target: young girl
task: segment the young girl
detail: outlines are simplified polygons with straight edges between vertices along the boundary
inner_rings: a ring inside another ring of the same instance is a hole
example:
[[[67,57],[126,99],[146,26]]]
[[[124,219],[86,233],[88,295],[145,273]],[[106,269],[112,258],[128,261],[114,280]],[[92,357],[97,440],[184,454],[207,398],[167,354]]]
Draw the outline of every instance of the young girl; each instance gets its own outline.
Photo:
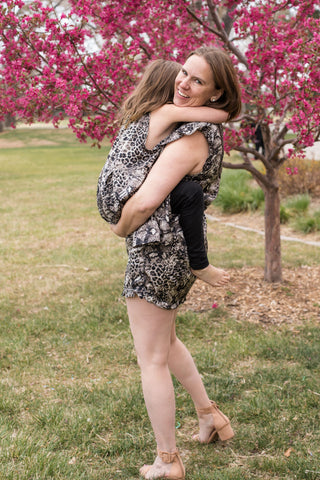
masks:
[[[171,103],[173,99],[175,79],[181,68],[179,64],[170,61],[156,60],[148,66],[140,82],[134,91],[124,103],[121,114],[121,120],[122,126],[109,154],[98,180],[97,202],[101,216],[109,223],[116,224],[121,216],[122,207],[141,185],[159,155],[150,155],[155,146],[163,143],[163,149],[166,145],[166,140],[179,123],[192,122],[199,122],[222,123],[228,119],[228,112],[210,107],[179,107]],[[170,194],[170,203],[172,213],[179,216],[179,222],[183,231],[187,247],[190,266],[194,275],[212,285],[219,286],[225,284],[229,279],[229,275],[223,270],[210,265],[207,257],[203,224],[203,217],[206,204],[202,188],[197,182],[193,182],[191,177],[179,183]],[[127,139],[131,139],[130,128],[146,114],[146,123],[137,134],[136,148]],[[155,220],[150,229],[150,235],[154,235],[154,241],[160,241],[162,225],[157,225]],[[210,100],[210,104],[216,102],[223,92],[218,90]],[[144,240],[139,237],[139,230],[134,233],[136,245],[142,244]]]

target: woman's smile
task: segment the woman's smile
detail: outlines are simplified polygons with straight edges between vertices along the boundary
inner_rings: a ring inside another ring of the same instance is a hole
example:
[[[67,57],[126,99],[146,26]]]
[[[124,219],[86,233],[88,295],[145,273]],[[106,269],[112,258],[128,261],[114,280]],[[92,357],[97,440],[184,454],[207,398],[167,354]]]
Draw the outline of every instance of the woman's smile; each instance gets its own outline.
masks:
[[[190,98],[179,89],[177,90],[178,92],[178,94],[184,98]]]

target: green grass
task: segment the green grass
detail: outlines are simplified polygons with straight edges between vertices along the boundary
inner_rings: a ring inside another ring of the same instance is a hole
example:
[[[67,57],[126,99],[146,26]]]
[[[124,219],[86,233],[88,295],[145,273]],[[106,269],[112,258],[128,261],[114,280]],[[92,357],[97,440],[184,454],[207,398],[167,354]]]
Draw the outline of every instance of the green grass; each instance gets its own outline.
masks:
[[[114,237],[98,214],[95,197],[97,179],[105,159],[107,149],[97,150],[77,143],[67,130],[20,130],[5,134],[7,141],[16,142],[18,133],[23,146],[16,148],[2,148],[0,152],[1,176],[1,236],[0,303],[1,307],[0,364],[0,480],[101,480],[129,480],[138,478],[138,469],[143,463],[153,461],[155,445],[143,402],[139,374],[121,291],[126,258],[123,241]],[[180,385],[176,384],[177,418],[177,441],[187,469],[187,480],[319,479],[320,466],[320,370],[320,332],[316,319],[306,318],[303,326],[266,327],[231,318],[221,307],[203,314],[187,312],[178,316],[178,333],[193,354],[210,395],[231,418],[236,434],[234,440],[225,446],[219,443],[208,446],[195,445],[190,439],[197,427],[193,404]],[[263,238],[214,223],[209,226],[210,256],[219,251],[218,264],[236,268],[246,265],[263,265]],[[300,264],[319,264],[319,249],[291,243],[284,248],[284,266],[293,268]],[[35,145],[43,142],[54,138],[55,145]],[[284,455],[291,447],[290,456]]]
[[[280,224],[284,224],[288,223],[293,218],[293,225],[296,226],[295,219],[300,216],[305,214],[309,207],[311,199],[308,194],[302,194],[298,195],[292,196],[284,200],[284,202],[280,206]]]

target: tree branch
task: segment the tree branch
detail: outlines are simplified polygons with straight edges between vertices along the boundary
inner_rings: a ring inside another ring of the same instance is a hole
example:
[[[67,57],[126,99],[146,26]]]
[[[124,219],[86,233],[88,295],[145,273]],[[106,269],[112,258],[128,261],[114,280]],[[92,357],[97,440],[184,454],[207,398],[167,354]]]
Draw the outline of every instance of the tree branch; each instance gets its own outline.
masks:
[[[105,99],[118,109],[119,105],[114,102],[105,92],[106,91],[102,90],[88,69],[87,66],[83,60],[74,42],[74,41],[68,33],[69,32],[66,32],[68,36],[70,42],[74,49],[74,50],[78,57],[85,71],[90,79],[92,83],[95,87]]]
[[[147,45],[145,41],[144,44],[140,41],[139,42],[139,46],[144,52],[150,61],[151,57],[151,55],[147,48]],[[123,32],[124,32],[132,39],[134,39],[130,32],[124,29],[123,28]]]
[[[285,136],[288,131],[288,129],[286,125],[284,125],[275,138],[275,140],[274,140],[277,145],[279,141],[279,140]]]
[[[249,171],[255,179],[256,179],[260,186],[263,185],[267,187],[270,185],[265,175],[255,168],[251,163],[251,162],[246,161],[240,164],[236,164],[228,162],[223,162],[223,167],[231,169],[243,169]]]
[[[239,61],[249,69],[249,66],[246,57],[242,53],[230,40],[227,33],[223,27],[219,17],[216,11],[215,5],[213,5],[212,0],[207,0],[207,4],[209,8],[213,20],[216,26],[218,31],[218,35],[224,43],[229,50],[237,57]]]
[[[203,21],[198,17],[196,15],[188,5],[186,8],[186,9],[192,18],[196,21],[203,27],[207,30],[208,30],[212,33],[213,33],[217,36],[222,39],[219,32],[209,25]]]
[[[210,0],[206,0],[211,14],[218,29],[213,28],[213,27],[199,18],[188,5],[186,9],[192,18],[200,24],[204,28],[212,33],[222,40],[222,41],[231,52],[235,54],[239,61],[245,65],[248,69],[248,63],[245,57],[229,39],[227,33],[223,28],[219,18],[215,11],[215,6],[213,6]]]

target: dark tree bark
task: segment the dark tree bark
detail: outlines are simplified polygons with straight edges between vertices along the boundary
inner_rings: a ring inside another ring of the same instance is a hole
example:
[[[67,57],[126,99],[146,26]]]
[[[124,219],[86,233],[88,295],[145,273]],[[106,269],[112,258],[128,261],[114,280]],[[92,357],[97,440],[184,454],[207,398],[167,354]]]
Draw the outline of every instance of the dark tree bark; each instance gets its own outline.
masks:
[[[280,222],[280,201],[279,186],[274,185],[264,190],[265,200],[265,213],[264,217],[265,221],[265,270],[264,277],[267,282],[282,282],[281,251]]]

